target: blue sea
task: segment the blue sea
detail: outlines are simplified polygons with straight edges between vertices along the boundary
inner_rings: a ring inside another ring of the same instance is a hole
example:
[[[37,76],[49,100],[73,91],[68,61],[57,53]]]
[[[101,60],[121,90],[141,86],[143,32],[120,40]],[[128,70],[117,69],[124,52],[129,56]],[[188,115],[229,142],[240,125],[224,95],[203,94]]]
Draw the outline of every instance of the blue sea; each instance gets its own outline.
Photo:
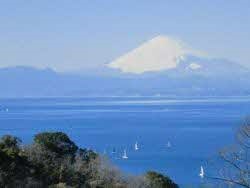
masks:
[[[146,97],[84,97],[82,98],[36,98],[8,99],[0,99],[0,136],[7,134],[15,135],[22,139],[24,143],[31,143],[35,134],[45,131],[62,131],[68,134],[77,145],[91,149],[109,157],[114,164],[119,167],[125,172],[133,174],[141,174],[148,170],[154,170],[164,173],[180,184],[199,184],[201,180],[198,175],[201,165],[205,165],[207,161],[215,157],[220,149],[233,143],[235,138],[235,132],[244,119],[250,114],[250,97],[226,97],[194,98]],[[122,157],[124,149],[126,150],[128,159],[124,160]],[[140,150],[135,151],[134,145],[137,141]],[[168,141],[172,147],[167,147]],[[115,153],[111,152],[115,149]]]

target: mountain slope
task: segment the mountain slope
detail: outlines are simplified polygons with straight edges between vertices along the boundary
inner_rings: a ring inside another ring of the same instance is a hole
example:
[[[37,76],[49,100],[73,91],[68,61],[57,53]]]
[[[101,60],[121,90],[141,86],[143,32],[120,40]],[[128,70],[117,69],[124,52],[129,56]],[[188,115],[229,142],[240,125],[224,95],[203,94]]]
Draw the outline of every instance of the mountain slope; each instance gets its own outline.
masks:
[[[250,70],[236,63],[221,59],[216,59],[204,57],[196,51],[186,47],[180,42],[167,37],[159,36],[147,42],[103,67],[99,67],[99,69],[85,72],[70,74],[57,73],[52,70],[48,69],[41,70],[28,67],[12,67],[0,69],[0,97],[22,97],[29,96],[33,97],[56,96],[111,96],[160,95],[189,96],[228,95],[250,95]]]
[[[137,75],[132,74],[106,75],[100,75],[84,76],[64,74],[57,73],[51,70],[39,70],[31,68],[23,68],[15,67],[17,68],[0,69],[0,82],[4,84],[0,84],[0,97],[29,97],[70,96],[112,96],[159,95],[189,96],[228,95],[250,95],[250,72],[244,71],[240,73],[241,69],[237,71],[235,70],[227,72],[225,69],[223,74],[218,74],[214,72],[200,70],[196,72],[192,70],[187,70],[186,67],[168,71],[164,71],[157,73],[148,73]],[[217,72],[221,72],[221,68],[218,68]]]
[[[187,55],[195,55],[199,53],[185,46],[182,42],[172,38],[164,36],[158,36],[144,43],[138,47],[123,55],[107,65],[108,67],[112,68],[117,69],[125,73],[130,73],[139,74],[147,72],[152,72],[172,69],[176,68],[181,60]]]

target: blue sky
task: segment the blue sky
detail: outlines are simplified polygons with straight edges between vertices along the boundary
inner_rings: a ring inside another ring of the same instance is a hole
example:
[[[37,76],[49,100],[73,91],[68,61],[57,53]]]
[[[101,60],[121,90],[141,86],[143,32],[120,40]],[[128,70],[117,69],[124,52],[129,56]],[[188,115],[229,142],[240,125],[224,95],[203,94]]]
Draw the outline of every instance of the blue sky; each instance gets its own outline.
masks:
[[[208,0],[174,0],[176,1],[168,0],[123,0],[87,0],[44,0],[40,1],[34,0],[2,0],[0,4],[0,67],[20,65],[28,65],[38,67],[48,67],[53,68],[59,71],[68,71],[86,69],[98,66],[109,62],[146,41],[158,35],[164,35],[176,37],[183,41],[193,48],[205,52],[211,56],[226,58],[240,63],[246,66],[250,67],[250,0],[218,0],[214,1]]]

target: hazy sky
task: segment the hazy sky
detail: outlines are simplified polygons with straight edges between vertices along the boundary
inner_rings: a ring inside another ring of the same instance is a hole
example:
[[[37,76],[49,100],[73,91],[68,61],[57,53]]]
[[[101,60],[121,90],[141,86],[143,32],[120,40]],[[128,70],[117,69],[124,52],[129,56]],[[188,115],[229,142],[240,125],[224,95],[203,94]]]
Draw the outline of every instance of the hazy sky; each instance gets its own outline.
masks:
[[[183,41],[193,48],[205,52],[211,56],[226,58],[240,63],[246,66],[250,67],[250,0],[191,0],[187,1],[183,0],[112,0],[30,0],[0,0],[0,67],[20,65],[30,65],[38,67],[49,67],[61,71],[79,70],[98,66],[109,62],[146,41],[158,35],[164,35],[176,37]]]

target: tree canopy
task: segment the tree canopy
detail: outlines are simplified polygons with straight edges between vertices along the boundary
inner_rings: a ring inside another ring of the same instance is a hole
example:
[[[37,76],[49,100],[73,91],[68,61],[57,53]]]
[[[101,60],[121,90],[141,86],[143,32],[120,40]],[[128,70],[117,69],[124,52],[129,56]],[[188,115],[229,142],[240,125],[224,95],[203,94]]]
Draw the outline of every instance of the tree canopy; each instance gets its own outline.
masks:
[[[146,176],[145,176],[149,183],[149,186],[152,188],[178,188],[178,185],[173,182],[170,178],[159,173],[152,171],[150,171],[146,173]]]
[[[35,135],[33,144],[21,146],[21,140],[16,137],[9,135],[3,136],[0,140],[0,187],[9,188],[17,187],[42,188],[46,187],[55,188],[61,187],[64,188],[122,188],[176,188],[179,187],[169,178],[156,172],[149,172],[145,175],[139,176],[128,176],[115,167],[104,158],[93,151],[77,147],[75,143],[64,133],[60,132],[46,132]]]
[[[71,141],[67,135],[65,133],[59,132],[52,133],[48,132],[44,132],[44,133],[37,134],[34,139],[34,142],[39,145],[43,147],[49,151],[56,153],[59,156],[69,155],[71,156],[75,155],[78,148],[73,141]]]

